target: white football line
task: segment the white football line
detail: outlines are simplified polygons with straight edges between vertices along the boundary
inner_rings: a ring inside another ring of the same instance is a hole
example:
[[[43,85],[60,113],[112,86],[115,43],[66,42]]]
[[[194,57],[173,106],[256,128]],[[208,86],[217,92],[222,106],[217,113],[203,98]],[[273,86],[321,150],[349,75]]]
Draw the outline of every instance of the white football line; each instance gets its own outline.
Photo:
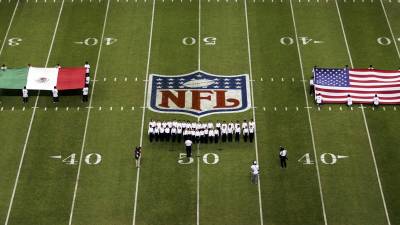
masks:
[[[37,96],[35,102],[28,129],[20,161],[17,174],[14,185],[12,195],[10,201],[8,210],[5,222],[5,225],[7,225],[9,220],[10,215],[16,191],[23,162],[27,147],[28,141],[30,136],[31,130],[37,107],[40,94],[40,90]],[[54,43],[55,38],[58,28],[59,23],[63,8],[64,4],[64,0],[63,0],[61,5],[56,24],[53,34],[52,39],[45,66],[46,68],[48,65],[49,57],[50,57]]]
[[[200,223],[200,165],[199,156],[200,152],[199,145],[201,144],[197,144],[197,191],[196,199],[197,205],[196,212],[196,225],[199,225]],[[200,72],[201,68],[201,0],[198,0],[199,4],[198,2],[198,69]],[[198,122],[200,121],[200,117],[198,117]]]
[[[387,14],[386,9],[383,2],[381,1],[383,0],[380,0],[382,7],[386,20],[387,23],[393,40],[397,53],[397,54],[400,60],[400,54],[399,49],[397,43],[397,41],[394,35],[389,19]]]
[[[73,224],[72,223],[73,216],[76,198],[77,191],[79,182],[81,168],[83,155],[84,151],[87,132],[88,124],[89,124],[90,114],[92,108],[92,103],[94,92],[96,82],[93,82],[92,88],[91,90],[89,104],[85,125],[83,137],[81,149],[79,162],[75,185],[74,190],[71,208],[69,220],[69,225]],[[101,40],[105,39],[104,38],[107,21],[108,15],[109,10],[110,0],[108,0],[104,19],[102,32],[100,41]],[[99,62],[101,54],[102,46],[104,45],[100,44],[99,47],[94,75],[94,80],[96,80],[97,73],[99,66]]]
[[[144,94],[142,110],[141,135],[140,133],[140,146],[142,146],[143,142],[144,123],[145,117],[147,98],[147,92],[148,84],[149,70],[151,54],[152,41],[153,31],[154,18],[155,10],[155,5],[156,1],[154,0],[153,1],[152,12],[150,29],[149,40],[148,54],[146,70],[146,78]],[[139,184],[140,172],[140,167],[137,168],[136,183],[136,187],[134,199],[134,207],[132,223],[133,225],[137,224],[136,223],[137,201]]]
[[[316,168],[318,181],[321,204],[323,215],[324,220],[324,224],[326,225],[328,224],[326,215],[324,199],[322,188],[320,175],[316,148],[314,134],[313,129],[310,112],[308,100],[308,95],[305,82],[303,82],[303,85],[305,100],[307,108],[307,112],[310,130],[313,148],[315,165]],[[290,0],[290,4],[293,23],[295,34],[296,43],[298,54],[301,71],[303,81],[304,79],[305,81],[304,71],[301,53],[299,45],[297,30],[296,22],[295,19],[295,15],[294,13],[292,0]]]
[[[392,225],[391,224],[389,216],[387,209],[386,203],[383,191],[379,173],[376,162],[375,155],[372,142],[370,135],[368,124],[367,122],[365,113],[363,105],[361,103],[361,109],[366,130],[370,148],[373,160],[377,178],[378,183],[380,191],[384,209],[388,225]],[[338,5],[337,0],[335,0],[337,10],[343,35],[346,43],[346,46],[349,58],[351,63],[351,67],[354,68],[353,61],[352,63],[352,58],[347,40],[346,35],[346,34],[341,16],[340,9]]]
[[[248,58],[249,70],[250,80],[254,80],[252,78],[252,70],[251,51],[249,34],[248,15],[247,4],[247,0],[244,0],[245,15],[246,25],[247,45],[248,53]],[[260,177],[259,176],[258,185],[258,190],[259,208],[260,220],[260,224],[263,225],[263,214],[262,205],[260,181]],[[258,153],[257,134],[257,128],[256,126],[256,131],[254,137],[256,159],[257,163],[260,164],[258,157]],[[252,106],[254,106],[254,86],[253,82],[250,82],[251,96],[251,100]],[[253,107],[252,112],[254,121],[256,124],[255,108]]]
[[[0,55],[1,55],[6,41],[11,27],[12,25],[13,20],[17,9],[19,4],[19,0],[18,0],[16,4],[11,18],[7,29],[4,37],[3,42],[0,49]]]

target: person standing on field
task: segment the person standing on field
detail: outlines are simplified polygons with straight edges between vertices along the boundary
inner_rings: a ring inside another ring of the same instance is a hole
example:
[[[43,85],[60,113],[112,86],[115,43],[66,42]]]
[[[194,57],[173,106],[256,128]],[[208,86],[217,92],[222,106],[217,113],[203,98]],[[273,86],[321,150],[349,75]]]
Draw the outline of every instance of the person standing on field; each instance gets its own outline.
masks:
[[[284,147],[280,146],[279,154],[281,167],[284,168],[286,168],[287,167],[286,160],[288,160],[287,154],[287,150]]]
[[[55,85],[52,91],[53,99],[53,103],[55,103],[59,101],[59,99],[58,90],[56,86]]]
[[[134,151],[134,155],[136,162],[136,167],[139,168],[140,168],[141,151],[141,146],[137,146]]]
[[[85,84],[85,86],[82,90],[82,102],[87,102],[88,100],[89,89],[88,84]]]
[[[192,151],[192,146],[193,142],[191,140],[187,139],[185,142],[186,155],[188,158],[191,157]]]
[[[257,184],[258,183],[259,171],[259,167],[257,163],[257,161],[253,161],[253,164],[251,166],[251,181],[253,184]]]
[[[23,87],[22,92],[23,102],[26,103],[28,102],[28,89],[27,91],[26,86],[24,86],[24,89]]]

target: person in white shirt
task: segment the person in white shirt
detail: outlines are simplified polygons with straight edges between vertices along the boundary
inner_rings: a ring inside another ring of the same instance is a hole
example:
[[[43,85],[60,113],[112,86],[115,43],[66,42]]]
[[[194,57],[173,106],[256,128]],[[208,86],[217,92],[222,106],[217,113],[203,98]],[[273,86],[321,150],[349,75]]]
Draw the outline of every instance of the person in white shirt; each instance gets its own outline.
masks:
[[[200,129],[199,134],[200,132],[200,141],[201,143],[205,143],[205,133],[203,129]]]
[[[236,126],[235,131],[235,141],[238,142],[240,141],[240,136],[241,130],[240,125],[238,126]]]
[[[257,184],[258,183],[259,171],[259,167],[257,163],[257,161],[253,161],[253,164],[251,166],[251,181],[253,184]]]
[[[376,93],[373,99],[373,102],[374,106],[378,107],[379,105],[379,98],[377,94]]]
[[[216,128],[214,130],[214,143],[218,143],[220,134],[219,130]]]
[[[149,137],[149,141],[152,142],[154,137],[154,131],[155,127],[154,129],[151,125],[149,125],[148,132]]]
[[[317,93],[316,97],[315,97],[317,105],[320,106],[323,102],[322,95],[321,97],[320,93]]]
[[[171,136],[171,132],[170,134],[171,131],[171,127],[170,129],[169,126],[167,126],[164,131],[165,135],[166,141],[169,141]]]
[[[247,128],[248,128],[248,124],[246,120],[244,120],[242,124],[242,129]]]
[[[284,147],[280,146],[279,152],[280,162],[282,168],[286,168],[287,167],[286,160],[288,160],[287,155],[287,151]]]
[[[200,142],[201,135],[200,134],[200,130],[196,130],[195,133],[195,142],[198,143]]]
[[[153,131],[156,143],[157,142],[158,142],[160,138],[160,127],[158,127],[156,126]]]
[[[213,129],[214,127],[213,123],[209,121],[207,125],[208,130],[209,129]]]
[[[172,121],[167,121],[167,125],[170,129],[174,126],[173,125]]]
[[[53,103],[55,103],[59,101],[59,97],[57,88],[56,87],[55,85],[52,91],[53,99]]]
[[[347,96],[347,106],[350,106],[348,107],[352,106],[353,103],[352,98],[349,93]]]
[[[177,136],[176,134],[177,138],[177,141],[180,142],[181,142],[182,134],[183,130],[181,126],[178,125],[177,128]]]
[[[249,126],[252,126],[255,130],[256,125],[255,127],[255,123],[252,118],[249,122]]]
[[[162,125],[159,129],[159,133],[160,141],[164,141],[165,133],[165,129]]]
[[[204,130],[204,142],[207,143],[208,143],[209,135],[209,131],[206,127]]]
[[[4,64],[3,63],[0,69],[3,71],[7,70],[7,66]]]
[[[310,95],[312,96],[314,93],[314,89],[315,91],[314,86],[314,77],[313,75],[310,79],[309,83],[310,89]]]
[[[28,102],[28,89],[27,91],[26,86],[24,86],[24,88],[22,90],[22,94],[23,102],[26,103]]]
[[[177,132],[177,128],[176,127],[172,127],[171,130],[172,143],[173,142],[177,141],[176,140],[177,134],[176,136]]]
[[[85,68],[85,82],[88,86],[90,82],[90,66],[88,62],[86,61],[84,66]]]
[[[90,63],[89,65],[88,61],[86,61],[84,66],[85,68],[86,77],[87,76],[89,76],[90,72]]]
[[[85,84],[85,86],[82,90],[82,102],[87,102],[88,100],[89,88],[87,84]]]
[[[211,128],[208,132],[208,138],[211,144],[212,143],[213,143],[215,135],[214,132],[213,128],[212,130]]]
[[[192,146],[193,142],[191,140],[187,139],[186,141],[185,139],[185,143],[186,155],[188,158],[191,157],[192,151]]]
[[[157,127],[160,128],[162,126],[161,121],[157,121],[156,124]]]
[[[156,122],[153,120],[152,119],[150,123],[149,123],[151,127],[155,128],[156,126]]]
[[[249,141],[252,142],[253,142],[254,137],[254,133],[255,131],[253,126],[249,126]]]
[[[228,137],[228,141],[231,142],[233,141],[233,137],[234,127],[230,125],[228,125],[227,132]]]
[[[227,136],[227,127],[225,126],[221,126],[221,138],[222,142],[226,142]]]
[[[193,127],[192,130],[190,132],[190,140],[195,141],[196,139],[196,131]]]
[[[249,130],[247,126],[244,128],[243,129],[243,137],[245,142],[247,142],[249,135]]]
[[[374,70],[374,69],[373,65],[370,65],[368,69],[370,70]]]
[[[216,126],[215,126],[217,130],[218,128],[219,133],[221,130],[221,124],[217,119]]]

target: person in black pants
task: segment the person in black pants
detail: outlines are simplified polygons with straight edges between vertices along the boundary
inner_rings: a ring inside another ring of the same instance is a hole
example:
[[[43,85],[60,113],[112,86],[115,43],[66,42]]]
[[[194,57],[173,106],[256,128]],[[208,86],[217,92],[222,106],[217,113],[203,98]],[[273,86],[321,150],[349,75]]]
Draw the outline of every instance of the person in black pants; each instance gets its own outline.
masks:
[[[287,155],[287,151],[284,147],[280,146],[279,154],[280,160],[280,164],[282,168],[286,168],[287,167],[286,160],[288,160]]]
[[[191,157],[192,151],[192,143],[194,143],[190,140],[188,138],[185,142],[186,155],[188,158]]]

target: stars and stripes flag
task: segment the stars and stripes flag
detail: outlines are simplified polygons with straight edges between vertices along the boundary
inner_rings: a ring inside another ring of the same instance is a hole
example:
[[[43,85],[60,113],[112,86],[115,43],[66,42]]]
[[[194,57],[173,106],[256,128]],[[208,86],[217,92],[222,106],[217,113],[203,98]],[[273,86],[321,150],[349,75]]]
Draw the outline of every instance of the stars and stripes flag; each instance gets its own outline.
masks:
[[[379,104],[400,104],[400,70],[381,70],[371,69],[325,68],[314,68],[313,72],[314,74],[314,85],[316,94],[320,94],[323,100],[323,103],[347,103],[347,96],[350,95],[354,103],[372,104],[375,95],[379,96]]]

